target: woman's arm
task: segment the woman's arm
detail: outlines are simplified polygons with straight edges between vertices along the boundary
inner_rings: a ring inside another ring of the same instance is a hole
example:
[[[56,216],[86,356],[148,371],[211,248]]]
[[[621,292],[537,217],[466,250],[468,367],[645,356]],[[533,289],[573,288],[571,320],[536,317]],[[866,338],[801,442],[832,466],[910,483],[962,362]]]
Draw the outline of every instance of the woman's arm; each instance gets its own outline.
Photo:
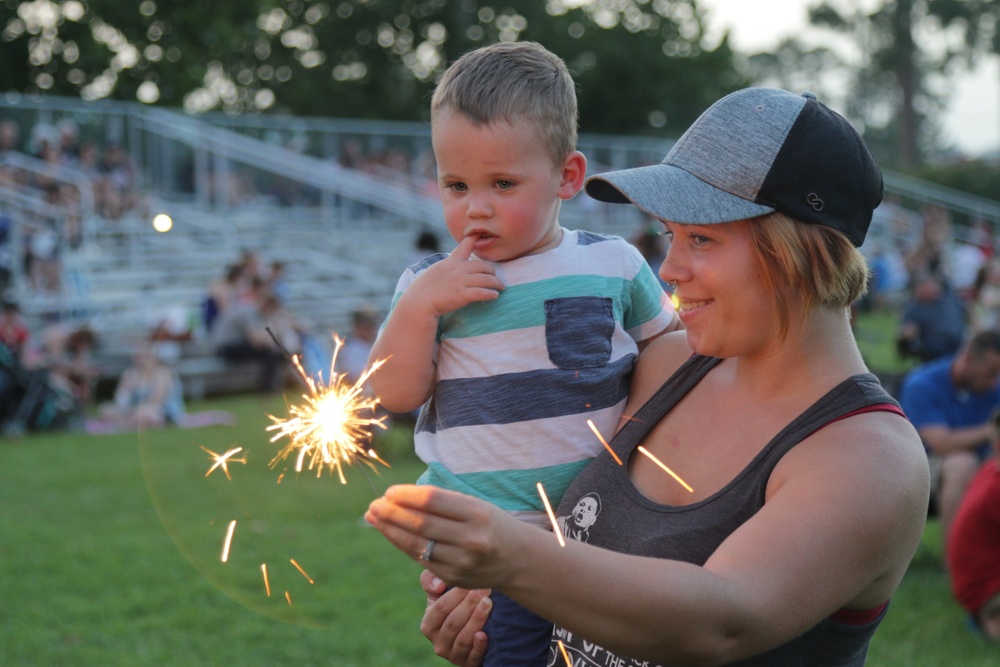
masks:
[[[476,499],[430,487],[393,487],[370,507],[368,518],[395,545],[415,559],[430,537],[438,542],[427,568],[450,585],[496,588],[542,616],[610,650],[639,659],[714,664],[758,654],[792,639],[842,607],[864,609],[878,606],[892,594],[918,543],[925,519],[927,487],[926,457],[911,427],[897,416],[877,412],[832,424],[798,446],[775,470],[765,507],[724,542],[704,566],[621,554],[574,541],[561,548],[552,534],[514,520],[501,511]]]

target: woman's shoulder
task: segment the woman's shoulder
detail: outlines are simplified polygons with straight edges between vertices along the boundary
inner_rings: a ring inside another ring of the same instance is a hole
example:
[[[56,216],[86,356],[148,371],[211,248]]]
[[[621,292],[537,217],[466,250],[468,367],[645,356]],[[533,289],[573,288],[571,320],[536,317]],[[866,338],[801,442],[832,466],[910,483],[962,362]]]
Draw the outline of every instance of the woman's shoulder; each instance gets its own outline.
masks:
[[[649,396],[686,361],[691,357],[692,351],[688,345],[686,336],[683,330],[666,333],[652,340],[644,349],[640,355],[634,373],[631,389],[633,393]]]

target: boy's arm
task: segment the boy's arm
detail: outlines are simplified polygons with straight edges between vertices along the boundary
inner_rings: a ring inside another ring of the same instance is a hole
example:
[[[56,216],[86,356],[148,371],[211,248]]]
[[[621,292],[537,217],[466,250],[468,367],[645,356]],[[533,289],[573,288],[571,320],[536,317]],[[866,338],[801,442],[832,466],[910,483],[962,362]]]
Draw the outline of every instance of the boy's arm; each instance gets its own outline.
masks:
[[[431,395],[435,380],[435,348],[439,317],[470,303],[495,299],[504,286],[496,276],[492,264],[476,259],[470,259],[476,238],[466,236],[450,256],[425,269],[399,297],[369,355],[369,365],[384,359],[384,364],[368,379],[371,389],[387,409],[394,412],[409,412],[423,404]]]

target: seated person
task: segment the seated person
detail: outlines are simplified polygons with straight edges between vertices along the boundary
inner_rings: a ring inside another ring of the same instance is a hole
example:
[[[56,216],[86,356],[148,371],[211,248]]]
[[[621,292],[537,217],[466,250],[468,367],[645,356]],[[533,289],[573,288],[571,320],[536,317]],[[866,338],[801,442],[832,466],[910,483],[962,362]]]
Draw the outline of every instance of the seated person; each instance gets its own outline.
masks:
[[[941,523],[941,535],[946,539],[956,512],[970,481],[989,452],[989,443],[993,436],[992,416],[1000,407],[1000,332],[987,331],[976,334],[954,357],[946,357],[920,365],[908,373],[902,384],[900,402],[904,411],[919,434],[930,457],[933,493]]]
[[[184,406],[179,383],[173,371],[157,357],[155,346],[144,344],[136,350],[132,361],[119,378],[112,403],[102,406],[101,413],[102,418],[120,422],[122,426],[141,430],[161,428],[169,423],[178,423],[184,414]]]
[[[913,289],[913,294],[909,302],[905,304],[897,336],[897,349],[902,358],[910,357],[922,361],[929,361],[954,354],[962,344],[969,316],[965,303],[934,274],[926,273],[917,277]]]
[[[953,593],[956,599],[969,614],[976,627],[990,640],[1000,640],[1000,433],[995,433],[993,440],[993,454],[981,467],[971,482],[960,505],[947,540],[947,558]],[[994,419],[994,427],[1000,427],[1000,413]]]

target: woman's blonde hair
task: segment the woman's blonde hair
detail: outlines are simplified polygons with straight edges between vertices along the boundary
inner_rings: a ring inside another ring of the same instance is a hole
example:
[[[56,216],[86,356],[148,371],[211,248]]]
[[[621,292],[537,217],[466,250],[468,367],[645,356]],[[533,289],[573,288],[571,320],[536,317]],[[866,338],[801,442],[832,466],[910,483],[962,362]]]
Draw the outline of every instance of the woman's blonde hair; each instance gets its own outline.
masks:
[[[757,252],[760,274],[774,296],[777,308],[781,335],[786,335],[791,324],[792,307],[800,306],[803,316],[816,306],[846,308],[866,293],[870,272],[865,258],[846,236],[828,227],[800,222],[778,211],[752,220],[749,226],[751,240]]]

